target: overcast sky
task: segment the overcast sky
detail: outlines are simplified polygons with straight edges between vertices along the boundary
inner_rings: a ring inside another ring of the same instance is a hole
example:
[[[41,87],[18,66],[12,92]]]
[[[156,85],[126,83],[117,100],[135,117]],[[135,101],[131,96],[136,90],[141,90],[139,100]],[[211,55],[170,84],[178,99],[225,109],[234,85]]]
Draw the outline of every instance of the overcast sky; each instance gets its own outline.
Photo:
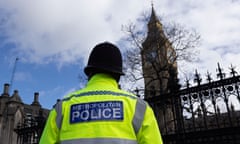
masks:
[[[33,92],[40,92],[40,101],[43,107],[50,108],[55,103],[56,99],[61,98],[67,93],[79,88],[79,82],[78,75],[82,73],[82,69],[85,65],[89,52],[98,42],[109,41],[116,43],[119,47],[122,43],[121,38],[125,35],[121,30],[121,26],[130,22],[135,22],[142,12],[151,10],[151,0],[103,0],[99,1],[87,0],[41,0],[37,1],[27,0],[0,0],[0,86],[6,83],[10,83],[16,57],[20,58],[17,65],[13,83],[11,89],[17,89],[24,102],[29,103],[33,102]],[[153,1],[156,13],[162,17],[162,25],[172,21],[180,24],[189,29],[195,29],[201,36],[201,45],[197,48],[199,52],[199,61],[194,63],[185,65],[182,63],[178,64],[185,67],[185,71],[192,73],[197,69],[204,76],[208,70],[215,78],[218,61],[224,69],[224,72],[229,73],[228,68],[232,65],[237,67],[237,72],[240,73],[240,63],[238,59],[240,56],[240,1],[236,0],[208,0],[204,1],[200,0],[157,0]],[[120,48],[123,51],[127,48]]]

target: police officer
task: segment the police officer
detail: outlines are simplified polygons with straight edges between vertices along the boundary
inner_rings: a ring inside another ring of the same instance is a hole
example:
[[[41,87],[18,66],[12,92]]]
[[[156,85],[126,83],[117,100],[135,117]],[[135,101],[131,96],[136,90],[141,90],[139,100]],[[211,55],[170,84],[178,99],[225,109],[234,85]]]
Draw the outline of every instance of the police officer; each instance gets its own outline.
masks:
[[[51,111],[44,129],[42,136],[40,140],[40,144],[54,144],[58,143],[65,144],[162,144],[162,141],[158,126],[153,112],[149,105],[146,102],[132,94],[119,89],[118,84],[121,75],[124,75],[122,68],[122,57],[119,49],[114,45],[108,42],[104,42],[95,46],[90,55],[87,66],[85,67],[84,71],[89,80],[86,87],[70,94],[65,98],[57,103]]]

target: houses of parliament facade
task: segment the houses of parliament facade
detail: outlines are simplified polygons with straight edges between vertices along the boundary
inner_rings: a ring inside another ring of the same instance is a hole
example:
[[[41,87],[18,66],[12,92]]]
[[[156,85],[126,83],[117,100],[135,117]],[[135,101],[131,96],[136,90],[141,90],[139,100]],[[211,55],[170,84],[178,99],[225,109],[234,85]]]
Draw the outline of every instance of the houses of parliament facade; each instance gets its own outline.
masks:
[[[22,101],[20,96],[17,90],[14,90],[14,94],[10,95],[9,90],[10,85],[8,84],[4,84],[2,93],[0,96],[0,143],[3,144],[37,144],[41,135],[43,128],[49,112],[49,110],[42,107],[38,100],[39,94],[37,92],[33,94],[33,100],[32,104],[26,104]]]

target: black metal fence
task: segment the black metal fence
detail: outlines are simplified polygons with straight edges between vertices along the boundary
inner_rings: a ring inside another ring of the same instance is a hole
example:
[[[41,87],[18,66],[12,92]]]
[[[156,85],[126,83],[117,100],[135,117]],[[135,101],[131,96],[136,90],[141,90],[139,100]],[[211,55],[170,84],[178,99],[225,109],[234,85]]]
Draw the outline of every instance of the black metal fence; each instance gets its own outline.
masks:
[[[226,78],[219,65],[218,66],[218,72],[217,77],[220,79],[216,81],[212,81],[210,74],[207,75],[207,83],[201,84],[202,80],[200,76],[196,71],[194,82],[195,81],[198,85],[190,87],[188,79],[186,82],[187,87],[183,89],[178,90],[174,92],[159,96],[153,96],[150,98],[146,99],[154,110],[156,117],[158,121],[161,132],[163,138],[164,144],[200,144],[198,143],[211,144],[219,143],[224,144],[240,144],[240,77],[232,66],[230,69],[230,77]]]

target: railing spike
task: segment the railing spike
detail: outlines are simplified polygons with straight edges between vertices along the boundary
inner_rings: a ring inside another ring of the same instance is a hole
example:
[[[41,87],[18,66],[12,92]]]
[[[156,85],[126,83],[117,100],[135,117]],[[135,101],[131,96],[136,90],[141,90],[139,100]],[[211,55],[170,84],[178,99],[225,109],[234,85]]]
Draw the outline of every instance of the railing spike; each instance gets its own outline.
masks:
[[[235,67],[231,64],[230,68],[229,68],[231,72],[230,73],[232,77],[236,77],[237,73],[235,69],[237,67]]]
[[[188,81],[191,81],[187,78],[186,77],[185,84],[186,82],[186,87],[189,88],[190,86],[190,82]]]
[[[202,80],[199,73],[198,74],[197,70],[195,70],[195,75],[194,82],[195,82],[199,85],[200,85]]]
[[[225,77],[225,73],[223,73],[223,70],[220,66],[219,61],[217,65],[218,65],[217,71],[218,73],[217,72],[217,77],[221,79],[220,80],[224,79]]]
[[[207,70],[207,75],[206,73],[207,79],[206,79],[210,84],[212,80],[211,76],[211,72],[210,74]]]

